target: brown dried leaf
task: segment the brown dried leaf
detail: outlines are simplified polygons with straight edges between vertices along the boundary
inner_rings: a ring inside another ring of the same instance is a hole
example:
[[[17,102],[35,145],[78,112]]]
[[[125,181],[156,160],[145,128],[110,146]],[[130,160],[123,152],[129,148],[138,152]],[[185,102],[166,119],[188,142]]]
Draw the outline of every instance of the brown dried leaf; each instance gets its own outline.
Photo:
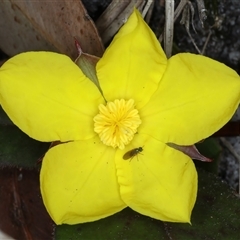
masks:
[[[0,170],[0,181],[1,185],[0,190],[0,210],[1,214],[0,225],[0,229],[8,235],[16,239],[32,239],[37,240],[48,239],[52,239],[52,236],[54,225],[51,219],[46,211],[40,196],[39,181],[39,174],[37,170],[23,170],[15,168],[5,168]]]
[[[80,0],[45,1],[43,0],[33,1],[21,0],[23,1],[10,0],[8,1],[2,1],[0,11],[0,48],[6,53],[11,56],[23,51],[38,50],[48,50],[60,52],[66,54],[72,58],[76,58],[77,54],[74,44],[74,37],[80,42],[84,52],[99,56],[101,56],[104,50],[101,40],[95,27],[93,22],[86,11]]]
[[[101,36],[102,40],[104,44],[108,43],[111,39],[125,22],[132,12],[135,6],[137,8],[141,6],[141,4],[145,1],[141,0],[135,0],[129,1],[131,0],[125,1],[113,0],[111,3],[99,18],[96,22],[96,26]]]

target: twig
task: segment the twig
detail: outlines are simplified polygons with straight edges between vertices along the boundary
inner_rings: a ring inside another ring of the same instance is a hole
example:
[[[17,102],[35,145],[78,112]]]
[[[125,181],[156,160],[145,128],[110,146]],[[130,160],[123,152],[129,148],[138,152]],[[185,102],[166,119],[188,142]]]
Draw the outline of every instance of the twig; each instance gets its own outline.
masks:
[[[207,38],[203,47],[201,54],[204,55],[204,53],[206,49],[208,43],[212,34],[212,33],[211,29],[208,34]]]
[[[164,47],[165,53],[168,59],[169,57],[170,59],[172,52],[173,37],[174,21],[174,0],[166,0],[165,3],[165,21],[164,38]]]
[[[198,11],[199,13],[199,18],[201,22],[202,26],[203,29],[204,27],[204,22],[207,18],[206,12],[207,10],[205,9],[204,0],[197,0]]]
[[[190,0],[181,0],[181,1],[178,5],[174,13],[174,23],[176,20],[179,16],[185,6],[188,2]],[[158,37],[159,42],[162,42],[163,38],[163,34],[160,34],[159,39]]]
[[[146,15],[154,0],[148,0],[142,12],[142,16],[144,19]]]
[[[153,2],[150,7],[145,17],[145,20],[149,25],[151,17],[153,13],[154,8],[154,4],[155,0],[153,0]]]
[[[174,23],[178,17],[187,3],[188,3],[189,0],[181,0],[176,9],[174,15]]]

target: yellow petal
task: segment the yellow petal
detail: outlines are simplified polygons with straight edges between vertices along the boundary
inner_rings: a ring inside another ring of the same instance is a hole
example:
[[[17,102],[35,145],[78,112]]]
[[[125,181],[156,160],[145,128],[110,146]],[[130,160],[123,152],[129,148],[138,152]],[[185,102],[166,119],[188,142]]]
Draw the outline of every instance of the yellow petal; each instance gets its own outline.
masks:
[[[240,79],[236,72],[223,64],[206,57],[198,55],[184,53],[173,56],[169,61],[168,66],[157,91],[149,102],[147,106],[140,110],[142,124],[139,129],[139,132],[148,134],[164,142],[172,142],[181,145],[191,145],[203,139],[208,137],[218,130],[229,121],[238,106],[240,98]]]
[[[122,158],[123,152],[119,150],[117,153],[117,175],[121,186],[120,188],[121,196],[128,206],[140,213],[162,221],[181,222],[190,222],[191,212],[196,199],[197,189],[197,173],[194,165],[191,159],[186,155],[181,152],[171,148],[164,144],[150,137],[139,134],[134,140],[136,147],[143,146],[143,151],[129,161],[123,160]]]
[[[15,56],[5,63],[0,69],[0,103],[11,119],[19,128],[30,136],[41,141],[52,141],[59,140],[64,141],[78,139],[85,139],[94,135],[93,126],[93,117],[98,113],[98,105],[104,101],[97,88],[67,56],[49,52],[29,52]]]
[[[97,73],[102,90],[107,101],[112,101],[117,98],[120,99],[134,99],[137,107],[145,106],[151,96],[156,90],[162,75],[166,67],[167,61],[166,57],[159,43],[154,34],[144,21],[139,12],[135,10],[124,25],[116,35],[110,45],[105,52],[103,57],[99,61],[97,65]]]
[[[47,153],[43,160],[40,177],[41,191],[44,203],[48,212],[56,224],[74,224],[93,221],[106,217],[122,210],[127,205],[120,199],[119,186],[117,182],[115,165],[114,160],[115,150],[102,144],[97,136],[96,138],[84,141],[71,142],[59,145],[50,149]]]

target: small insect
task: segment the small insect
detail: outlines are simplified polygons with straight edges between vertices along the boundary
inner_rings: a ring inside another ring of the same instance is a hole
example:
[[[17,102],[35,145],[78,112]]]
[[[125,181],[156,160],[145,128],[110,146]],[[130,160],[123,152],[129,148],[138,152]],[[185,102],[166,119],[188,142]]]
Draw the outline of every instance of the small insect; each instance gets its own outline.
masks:
[[[123,159],[126,160],[130,159],[131,162],[132,158],[136,156],[143,151],[143,148],[141,147],[137,147],[139,148],[135,148],[127,152],[123,155]]]

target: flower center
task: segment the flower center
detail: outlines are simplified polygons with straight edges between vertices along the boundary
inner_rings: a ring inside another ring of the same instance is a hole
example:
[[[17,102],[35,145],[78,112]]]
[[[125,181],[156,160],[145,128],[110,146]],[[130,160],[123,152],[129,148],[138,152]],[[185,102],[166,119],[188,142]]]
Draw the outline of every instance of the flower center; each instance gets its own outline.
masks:
[[[126,101],[123,99],[117,99],[113,102],[109,102],[105,105],[101,104],[99,106],[99,113],[94,118],[94,131],[99,134],[100,139],[105,145],[110,146],[114,148],[118,147],[120,149],[124,149],[127,144],[133,139],[134,135],[137,131],[137,129],[141,123],[141,120],[137,109],[134,108],[134,100],[132,99]]]

